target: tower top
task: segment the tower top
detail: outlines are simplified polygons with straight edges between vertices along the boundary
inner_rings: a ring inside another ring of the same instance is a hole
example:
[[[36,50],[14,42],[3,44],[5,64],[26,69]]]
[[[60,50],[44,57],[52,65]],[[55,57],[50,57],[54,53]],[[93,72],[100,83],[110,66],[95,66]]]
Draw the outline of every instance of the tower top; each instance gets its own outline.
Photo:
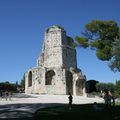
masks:
[[[65,32],[66,34],[66,32],[63,27],[62,27],[58,25],[54,25],[46,29],[46,33],[54,31],[58,31],[56,30],[60,31],[58,30]]]
[[[75,68],[77,67],[76,56],[76,51],[74,47],[73,46],[73,42],[74,42],[72,38],[67,36],[66,33],[66,31],[62,27],[55,25],[52,26],[47,29],[46,28],[45,34],[43,46],[42,50],[42,54],[39,58],[38,62],[38,66],[42,66],[48,68],[54,68],[52,67],[59,68],[57,67],[67,68],[69,69],[71,67]]]

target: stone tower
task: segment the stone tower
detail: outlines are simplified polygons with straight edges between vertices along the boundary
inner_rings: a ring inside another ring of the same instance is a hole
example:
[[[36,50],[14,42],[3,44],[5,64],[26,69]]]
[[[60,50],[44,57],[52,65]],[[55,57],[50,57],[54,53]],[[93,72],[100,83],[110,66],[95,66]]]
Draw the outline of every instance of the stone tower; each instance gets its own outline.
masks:
[[[81,70],[77,68],[76,55],[76,51],[74,47],[73,46],[73,42],[72,38],[66,35],[66,32],[62,27],[58,26],[52,26],[45,31],[44,44],[43,42],[42,52],[38,59],[38,64],[36,68],[32,68],[27,71],[25,77],[26,84],[25,87],[25,92],[28,93],[50,94],[67,94],[70,92],[75,95],[83,95],[83,90],[85,86],[86,77],[83,74],[82,76]]]

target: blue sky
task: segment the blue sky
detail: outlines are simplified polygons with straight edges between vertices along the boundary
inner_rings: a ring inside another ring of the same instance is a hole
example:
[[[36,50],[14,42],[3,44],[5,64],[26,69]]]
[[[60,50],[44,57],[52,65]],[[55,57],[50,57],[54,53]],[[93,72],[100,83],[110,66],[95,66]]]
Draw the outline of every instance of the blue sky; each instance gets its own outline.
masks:
[[[67,31],[67,35],[74,37],[81,34],[82,30],[84,29],[84,25],[94,19],[105,20],[114,20],[120,25],[120,1],[118,0],[0,0],[0,82],[7,81],[13,82],[20,81],[22,78],[24,73],[31,67],[36,67],[37,59],[41,52],[42,45],[44,37],[44,32],[46,28],[55,25],[59,25],[63,27]],[[86,76],[88,80],[92,79],[97,80],[101,82],[115,82],[115,80],[120,80],[120,73],[116,73],[112,72],[108,66],[107,67],[108,62],[103,62],[97,59],[94,51],[82,49],[77,49],[77,60],[78,66]]]

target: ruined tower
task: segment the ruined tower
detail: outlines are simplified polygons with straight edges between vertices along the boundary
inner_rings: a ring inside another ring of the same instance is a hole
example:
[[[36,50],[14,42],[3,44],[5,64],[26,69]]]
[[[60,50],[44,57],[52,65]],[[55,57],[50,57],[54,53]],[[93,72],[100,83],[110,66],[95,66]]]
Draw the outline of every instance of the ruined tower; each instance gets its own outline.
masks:
[[[83,90],[85,86],[85,83],[86,79],[84,75],[83,76],[81,70],[77,68],[76,53],[76,51],[73,45],[74,42],[72,38],[66,35],[66,32],[62,27],[58,26],[52,26],[45,31],[44,44],[43,42],[42,52],[38,59],[38,63],[37,67],[29,69],[26,73],[25,76],[25,84],[26,82],[25,88],[25,92],[28,93],[50,94],[67,94],[70,92],[75,95],[83,95]]]

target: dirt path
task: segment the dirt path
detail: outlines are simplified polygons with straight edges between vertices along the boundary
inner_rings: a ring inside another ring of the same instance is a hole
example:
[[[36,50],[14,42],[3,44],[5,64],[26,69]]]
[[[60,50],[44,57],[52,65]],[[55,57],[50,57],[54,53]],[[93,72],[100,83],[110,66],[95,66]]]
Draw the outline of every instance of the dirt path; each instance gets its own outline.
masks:
[[[12,99],[13,100],[7,100],[7,101],[4,99],[0,100],[0,120],[4,119],[5,120],[32,120],[34,112],[38,109],[46,107],[48,107],[60,105],[68,104],[68,96],[66,95],[31,95],[19,94],[15,94]],[[103,102],[103,99],[99,98],[91,98],[79,97],[73,96],[73,104],[82,104],[98,102]]]

